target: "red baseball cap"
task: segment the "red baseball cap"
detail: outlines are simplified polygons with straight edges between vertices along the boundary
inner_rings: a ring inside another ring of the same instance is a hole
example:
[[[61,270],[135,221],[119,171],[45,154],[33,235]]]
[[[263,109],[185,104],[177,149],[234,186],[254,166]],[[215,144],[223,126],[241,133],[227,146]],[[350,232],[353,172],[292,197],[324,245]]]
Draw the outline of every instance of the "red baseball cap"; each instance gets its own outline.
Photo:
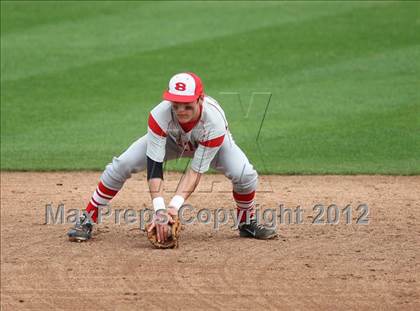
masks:
[[[179,73],[175,75],[170,79],[169,84],[168,90],[163,93],[163,99],[174,102],[189,103],[194,101],[204,94],[203,85],[200,78],[196,74],[189,72],[187,73]]]

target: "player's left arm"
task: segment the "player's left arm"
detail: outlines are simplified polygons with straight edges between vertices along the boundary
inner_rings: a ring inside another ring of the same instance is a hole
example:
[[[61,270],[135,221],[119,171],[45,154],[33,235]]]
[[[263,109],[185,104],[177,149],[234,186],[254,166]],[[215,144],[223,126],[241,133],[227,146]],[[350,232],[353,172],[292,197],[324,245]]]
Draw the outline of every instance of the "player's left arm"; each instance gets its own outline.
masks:
[[[202,173],[196,172],[190,167],[185,174],[181,178],[177,188],[175,196],[173,197],[168,206],[168,209],[172,209],[179,210],[183,204],[190,196],[195,190],[200,181]]]
[[[181,177],[181,179],[177,188],[176,195],[180,196],[185,200],[187,200],[194,191],[199,183],[202,174],[193,170],[193,169],[189,168],[185,174]]]

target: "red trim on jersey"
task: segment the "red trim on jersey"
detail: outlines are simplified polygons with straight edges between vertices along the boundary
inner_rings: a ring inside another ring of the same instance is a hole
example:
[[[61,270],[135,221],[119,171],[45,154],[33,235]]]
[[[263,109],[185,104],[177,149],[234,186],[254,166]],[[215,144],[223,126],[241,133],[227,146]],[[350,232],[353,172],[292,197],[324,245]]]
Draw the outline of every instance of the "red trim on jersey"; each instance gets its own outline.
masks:
[[[221,136],[207,141],[201,142],[198,143],[206,147],[218,147],[223,143],[225,134]]]
[[[152,115],[152,114],[149,115],[148,124],[149,128],[156,134],[163,137],[165,137],[168,135],[162,129],[159,125],[155,120]]]
[[[101,182],[99,182],[98,187],[101,192],[109,196],[114,197],[118,192],[118,190],[113,190],[108,188]],[[109,199],[108,197],[107,199]]]
[[[253,200],[255,196],[255,191],[252,192],[248,194],[240,194],[233,191],[233,196],[235,200],[236,201],[249,202]]]
[[[200,105],[200,111],[199,115],[197,119],[193,121],[183,123],[179,122],[178,122],[183,130],[187,133],[192,130],[199,121],[200,121],[202,112],[202,105]]]

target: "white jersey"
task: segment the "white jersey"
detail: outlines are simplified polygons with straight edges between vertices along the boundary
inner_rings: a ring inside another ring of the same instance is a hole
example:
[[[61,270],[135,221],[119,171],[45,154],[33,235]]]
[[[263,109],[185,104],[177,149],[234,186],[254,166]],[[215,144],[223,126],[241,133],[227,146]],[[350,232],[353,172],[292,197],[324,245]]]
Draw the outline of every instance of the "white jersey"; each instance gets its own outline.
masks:
[[[201,116],[197,124],[189,132],[185,132],[180,125],[172,108],[171,102],[164,100],[151,111],[148,123],[147,146],[147,156],[157,162],[163,162],[165,158],[165,151],[166,141],[168,138],[175,142],[183,152],[193,152],[193,158],[191,163],[191,167],[195,172],[204,173],[209,169],[210,163],[215,156],[223,142],[228,131],[228,124],[224,112],[215,99],[205,95],[203,102]]]

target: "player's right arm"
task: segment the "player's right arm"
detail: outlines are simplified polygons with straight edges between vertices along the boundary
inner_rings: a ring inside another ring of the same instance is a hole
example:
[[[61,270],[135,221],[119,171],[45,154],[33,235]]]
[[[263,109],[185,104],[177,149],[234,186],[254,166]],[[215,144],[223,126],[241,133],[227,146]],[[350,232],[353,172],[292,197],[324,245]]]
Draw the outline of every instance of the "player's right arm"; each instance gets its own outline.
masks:
[[[165,149],[167,133],[164,129],[164,118],[159,118],[162,112],[155,108],[149,115],[148,123],[147,146],[146,157],[147,155],[147,179],[152,200],[162,196],[163,170],[163,163],[165,155]]]
[[[163,163],[165,156],[167,132],[168,124],[171,118],[168,102],[164,101],[152,110],[149,116],[148,123],[147,146],[146,156],[147,158],[147,176],[148,184],[153,206],[155,212],[160,211],[161,218],[171,220],[166,212],[166,208],[163,196]],[[168,226],[164,223],[154,222],[148,229],[150,232],[156,225],[157,237],[160,242],[166,240],[168,232]]]
[[[165,156],[167,133],[168,125],[171,119],[171,110],[170,103],[164,100],[151,111],[148,119],[147,148],[146,154],[147,158],[147,177],[152,200],[162,196],[163,170],[163,163]]]

